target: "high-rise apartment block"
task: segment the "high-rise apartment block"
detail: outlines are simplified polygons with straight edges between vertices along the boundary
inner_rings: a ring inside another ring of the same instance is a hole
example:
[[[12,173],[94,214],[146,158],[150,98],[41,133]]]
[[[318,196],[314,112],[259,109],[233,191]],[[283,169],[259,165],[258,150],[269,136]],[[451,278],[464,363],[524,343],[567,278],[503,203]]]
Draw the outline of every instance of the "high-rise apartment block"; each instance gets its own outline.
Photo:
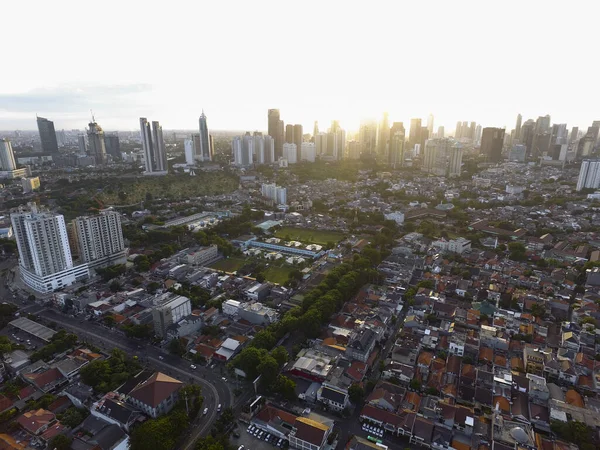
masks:
[[[298,162],[297,155],[297,147],[295,143],[285,143],[283,146],[283,158],[287,160],[289,165],[290,164],[294,164]]]
[[[77,265],[73,264],[65,222],[63,215],[38,210],[36,204],[30,204],[30,211],[21,210],[11,215],[11,221],[16,239],[19,253],[19,267],[22,280],[31,288],[39,292],[48,293],[89,277],[89,272],[87,264]]]
[[[247,133],[243,136],[237,136],[233,138],[232,145],[232,150],[234,161],[234,165],[242,167],[247,167],[253,164],[254,160],[254,140],[250,133]]]
[[[316,154],[316,148],[315,143],[308,142],[304,142],[302,143],[301,152],[301,161],[315,162]]]
[[[460,176],[461,172],[463,150],[461,144],[452,140],[444,138],[445,139],[429,139],[426,143],[424,149],[424,156],[421,170],[439,176],[453,177]]]
[[[7,139],[0,139],[0,170],[5,171],[12,171],[17,169],[11,142]]]
[[[124,263],[126,258],[124,241],[121,224],[121,217],[119,213],[114,211],[106,210],[96,215],[78,217],[72,222],[74,231],[77,241],[78,250],[81,261],[88,264],[88,267],[100,267],[122,263]]]
[[[377,140],[377,152],[379,156],[385,158],[387,157],[390,134],[389,120],[388,113],[384,112],[382,121],[380,122],[378,131]]]
[[[87,131],[89,146],[90,153],[95,159],[96,165],[101,165],[105,164],[107,160],[104,133],[101,127],[94,121],[93,121],[88,124],[88,131]]]
[[[40,181],[39,177],[26,177],[21,179],[22,186],[23,188],[23,192],[24,194],[31,193],[39,189],[40,187]]]
[[[41,144],[41,148],[43,153],[58,153],[58,146],[54,123],[46,118],[41,117],[37,117],[37,123]]]
[[[577,192],[585,188],[598,189],[600,186],[600,159],[584,159],[582,162],[576,188]]]
[[[320,157],[328,154],[328,150],[327,145],[328,144],[327,133],[319,133],[315,136],[315,140],[316,154]]]
[[[405,129],[402,122],[394,122],[389,132],[389,142],[388,163],[395,167],[403,167],[405,163]]]
[[[152,121],[152,128],[146,118],[140,118],[140,130],[143,149],[145,168],[144,175],[166,175],[168,171],[166,152],[162,129],[158,121]]]
[[[500,162],[502,159],[502,152],[504,141],[505,130],[500,128],[487,127],[483,129],[481,141],[480,153],[484,155],[489,162]]]
[[[284,126],[283,122],[280,118],[280,113],[278,109],[268,109],[268,135],[274,139],[274,143],[275,159],[277,160],[281,157],[283,153],[284,133]]]
[[[280,205],[287,205],[287,188],[279,187],[275,184],[263,184],[261,187],[261,192],[263,197],[270,200],[275,204]]]
[[[296,146],[297,155],[296,156],[296,160],[299,161],[301,160],[301,150],[303,139],[303,128],[301,124],[295,124],[293,130],[293,142]]]
[[[104,138],[106,150],[106,154],[110,155],[114,158],[122,159],[120,147],[120,142],[119,137],[117,133],[113,133],[111,134],[104,134]]]

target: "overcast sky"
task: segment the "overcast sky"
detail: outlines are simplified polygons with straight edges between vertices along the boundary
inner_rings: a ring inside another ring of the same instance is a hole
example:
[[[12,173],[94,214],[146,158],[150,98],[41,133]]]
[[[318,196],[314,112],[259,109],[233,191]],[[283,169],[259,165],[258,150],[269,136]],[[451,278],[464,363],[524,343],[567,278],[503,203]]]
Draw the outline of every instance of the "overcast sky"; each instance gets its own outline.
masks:
[[[408,122],[411,117],[435,116],[435,124],[454,129],[457,120],[476,121],[484,125],[513,128],[517,112],[527,119],[550,113],[553,122],[586,127],[600,118],[598,59],[598,29],[600,6],[599,1],[416,1],[311,1],[135,1],[131,0],[73,1],[19,0],[2,3],[2,70],[0,74],[0,129],[35,129],[35,113],[53,119],[57,129],[85,128],[92,108],[99,124],[105,129],[137,129],[140,115],[160,121],[164,128],[195,128],[202,109],[206,112],[210,129],[267,129],[267,108],[279,108],[285,123],[301,123],[309,133],[316,119],[323,130],[335,118],[347,129],[356,128],[362,118],[378,118],[387,110],[391,120]]]

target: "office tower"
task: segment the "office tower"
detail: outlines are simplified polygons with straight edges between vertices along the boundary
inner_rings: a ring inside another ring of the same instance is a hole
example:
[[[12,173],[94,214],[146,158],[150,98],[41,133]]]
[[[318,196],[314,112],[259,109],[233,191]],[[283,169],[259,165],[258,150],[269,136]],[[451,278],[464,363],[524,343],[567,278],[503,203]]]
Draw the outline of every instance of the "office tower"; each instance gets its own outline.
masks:
[[[438,129],[437,136],[435,137],[439,138],[443,138],[445,137],[445,133],[444,126],[439,126]]]
[[[41,143],[42,153],[58,153],[58,146],[56,134],[53,122],[45,118],[41,117],[37,117],[37,124]]]
[[[140,130],[144,156],[145,168],[145,175],[166,175],[168,170],[166,154],[166,150],[163,137],[162,128],[158,121],[152,121],[152,128],[146,118],[140,118]]]
[[[268,135],[274,139],[275,152],[275,156],[276,160],[282,155],[283,149],[284,138],[283,129],[283,122],[280,118],[280,113],[278,109],[268,109]]]
[[[429,114],[427,124],[428,133],[430,137],[433,137],[434,131],[434,118],[433,114]]]
[[[316,152],[316,148],[315,143],[305,142],[303,142],[301,148],[301,161],[315,162]]]
[[[459,177],[461,174],[462,163],[463,149],[461,143],[456,142],[449,148],[449,164],[447,165],[448,169],[446,176],[451,177]]]
[[[78,217],[72,222],[77,241],[81,261],[85,263],[89,263],[89,267],[98,267],[112,265],[125,258],[125,248],[121,224],[121,216],[117,211],[102,211],[96,215]]]
[[[582,162],[579,175],[577,184],[575,189],[578,191],[585,188],[598,189],[600,186],[600,160],[596,159],[584,159]]]
[[[521,135],[520,142],[526,146],[527,150],[527,155],[531,155],[532,150],[533,146],[533,141],[535,134],[535,123],[531,118],[523,123],[521,130]]]
[[[319,133],[318,121],[315,121],[314,124],[313,131],[312,142],[315,142],[315,139],[316,137]]]
[[[600,137],[600,121],[594,121],[591,127],[588,127],[588,129],[587,134],[591,136],[592,137],[594,142],[594,146],[596,146]]]
[[[195,160],[194,158],[195,154],[194,149],[194,143],[192,138],[188,138],[184,140],[184,153],[187,166],[188,165],[193,165],[195,164]]]
[[[243,136],[237,136],[233,138],[232,145],[232,149],[234,160],[234,164],[238,166],[245,167],[249,166],[253,164],[253,158],[254,148],[253,150],[254,141],[253,137],[248,132]]]
[[[461,138],[462,136],[462,129],[461,131],[462,123],[459,121],[458,121],[455,128],[454,138],[457,140]]]
[[[297,149],[296,144],[292,143],[285,143],[283,147],[283,158],[288,160],[288,164],[294,164],[298,162],[297,157]]]
[[[537,120],[536,121],[536,126],[535,130],[536,134],[542,134],[550,131],[551,122],[551,118],[549,114],[545,116],[539,116]]]
[[[571,143],[577,140],[578,138],[578,134],[579,132],[578,127],[573,127],[569,138],[569,143]]]
[[[373,156],[376,150],[377,130],[377,122],[370,120],[362,121],[360,126],[359,133],[359,141],[362,147],[362,156]]]
[[[482,134],[482,126],[478,124],[476,127],[475,132],[474,144],[475,143],[480,143]]]
[[[422,131],[421,123],[421,119],[420,118],[416,119],[411,119],[409,139],[409,149],[412,150],[416,144],[420,144],[421,140],[421,129]]]
[[[471,122],[469,128],[469,134],[468,138],[472,140],[472,141],[475,140],[476,124],[476,122]]]
[[[315,137],[316,150],[316,154],[319,156],[323,156],[328,154],[327,141],[327,133],[318,133]]]
[[[402,122],[394,122],[389,133],[389,149],[388,162],[395,168],[404,166],[405,157],[404,153],[405,143],[405,129]]]
[[[95,159],[96,165],[100,165],[105,164],[107,160],[105,144],[104,133],[101,127],[93,120],[88,125],[88,131],[87,131],[90,153]]]
[[[331,156],[336,160],[340,160],[344,159],[345,155],[346,139],[346,131],[339,127],[335,127],[335,131],[332,131],[334,137],[333,142],[333,148],[331,151]]]
[[[526,146],[523,144],[514,144],[511,149],[509,155],[509,161],[512,162],[525,162],[526,158],[527,150]]]
[[[21,209],[16,213],[11,214],[11,221],[17,244],[19,256],[20,275],[25,284],[37,291],[45,293],[67,286],[88,277],[89,273],[87,265],[74,266],[72,260],[65,221],[62,215],[38,210],[36,204],[30,204],[30,211]]]
[[[520,141],[521,132],[522,120],[522,115],[519,113],[517,116],[514,139],[518,141]]]
[[[211,142],[211,136],[210,136],[207,124],[207,118],[203,110],[199,119],[199,141],[200,147],[196,149],[196,155],[200,157],[200,161],[208,162],[213,160],[213,148]]]
[[[537,158],[546,154],[549,152],[551,141],[551,136],[552,138],[551,132],[547,131],[543,131],[535,134],[533,139],[532,148],[532,153],[531,153],[533,157]]]
[[[264,160],[265,156],[264,155],[265,151],[264,144],[265,142],[261,132],[254,132],[253,137],[253,161],[259,164],[264,164]]]
[[[594,138],[592,133],[590,133],[588,128],[588,133],[578,141],[577,150],[577,158],[584,158],[590,156],[593,151],[594,147]]]
[[[429,133],[426,127],[422,127],[421,131],[421,135],[420,137],[421,139],[419,143],[420,147],[420,149],[424,149],[426,143],[429,138]]]
[[[285,143],[294,143],[294,125],[292,124],[287,124],[285,127]]]
[[[551,134],[551,145],[558,145],[567,144],[567,124],[553,124]]]
[[[264,159],[263,163],[266,164],[271,164],[275,162],[274,147],[274,141],[272,137],[267,135],[268,136],[264,136]]]
[[[379,157],[387,158],[388,143],[390,136],[390,129],[389,124],[388,113],[384,112],[382,121],[380,122],[379,127],[377,139],[377,152]]]
[[[78,142],[79,154],[82,155],[86,155],[87,153],[87,146],[85,136],[84,134],[80,134],[79,136],[78,134]]]
[[[60,130],[56,132],[57,143],[58,147],[64,147],[66,143],[66,134],[64,130]]]
[[[499,128],[488,127],[484,128],[482,133],[480,153],[483,154],[488,162],[500,162],[502,159],[502,152],[505,130]]]
[[[438,176],[448,176],[451,145],[452,146],[454,142],[449,139],[428,139],[424,146],[424,155],[421,170]],[[455,162],[456,164],[458,159],[461,164],[462,162],[462,148],[460,148],[461,153],[455,157]],[[460,171],[460,168],[454,169]]]
[[[10,140],[6,139],[0,139],[0,170],[5,171],[12,171],[18,169],[16,164],[12,147]]]
[[[297,153],[296,158],[297,162],[301,160],[301,148],[303,140],[303,128],[301,124],[295,124],[293,128],[293,141],[292,141],[296,146]]]

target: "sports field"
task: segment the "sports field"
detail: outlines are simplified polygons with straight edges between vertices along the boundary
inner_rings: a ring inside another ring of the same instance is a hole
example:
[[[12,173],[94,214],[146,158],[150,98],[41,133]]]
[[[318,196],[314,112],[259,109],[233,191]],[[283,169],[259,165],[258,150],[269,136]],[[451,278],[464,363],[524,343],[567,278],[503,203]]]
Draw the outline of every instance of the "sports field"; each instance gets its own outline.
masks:
[[[299,241],[305,243],[311,243],[323,245],[327,244],[329,242],[338,243],[344,236],[341,232],[322,230],[318,230],[306,228],[283,227],[275,233],[276,237],[283,239],[288,235],[290,239]]]

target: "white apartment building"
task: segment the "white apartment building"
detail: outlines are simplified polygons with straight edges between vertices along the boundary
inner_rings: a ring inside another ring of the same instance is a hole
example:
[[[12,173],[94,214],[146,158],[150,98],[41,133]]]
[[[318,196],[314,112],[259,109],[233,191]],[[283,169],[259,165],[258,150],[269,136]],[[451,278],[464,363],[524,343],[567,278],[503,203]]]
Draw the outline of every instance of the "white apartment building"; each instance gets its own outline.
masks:
[[[316,147],[315,143],[305,142],[303,142],[301,148],[301,160],[311,162],[315,162],[316,154]]]
[[[294,164],[298,162],[297,159],[297,148],[296,144],[292,143],[284,143],[283,146],[283,157],[287,160],[289,164]]]
[[[600,160],[586,159],[582,161],[576,189],[578,191],[582,190],[580,189],[589,188],[596,189],[600,187]]]
[[[73,265],[65,221],[63,215],[38,211],[36,204],[30,204],[30,211],[21,211],[11,214],[11,220],[16,239],[19,252],[19,262],[21,277],[28,286],[37,291],[47,293],[74,283],[90,276],[87,264],[77,266]]]
[[[261,188],[262,195],[267,198],[271,200],[276,204],[281,205],[287,205],[287,188],[279,187],[275,184],[263,184]]]
[[[125,260],[125,249],[121,223],[121,217],[118,212],[106,210],[108,211],[101,211],[98,215],[77,217],[73,222],[73,225],[78,245],[79,252],[82,262],[89,263],[89,267],[98,267],[116,264]]]
[[[444,252],[448,252],[461,254],[467,251],[471,250],[471,241],[461,237],[453,240],[440,239],[431,243],[432,246],[437,249]]]

